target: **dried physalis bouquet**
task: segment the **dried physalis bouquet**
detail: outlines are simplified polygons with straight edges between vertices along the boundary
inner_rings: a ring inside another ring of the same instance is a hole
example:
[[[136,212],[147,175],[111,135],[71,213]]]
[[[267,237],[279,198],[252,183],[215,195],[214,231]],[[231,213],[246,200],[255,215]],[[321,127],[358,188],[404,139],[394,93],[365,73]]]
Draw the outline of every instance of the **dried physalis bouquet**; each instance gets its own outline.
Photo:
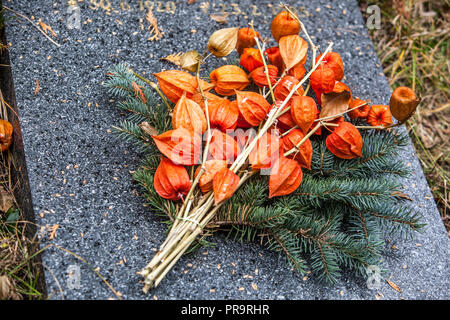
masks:
[[[121,135],[135,142],[145,155],[144,164],[133,176],[143,188],[150,211],[166,215],[169,219],[170,231],[152,260],[140,272],[145,282],[144,291],[157,286],[182,255],[206,243],[205,239],[215,231],[227,229],[242,239],[253,239],[259,235],[267,247],[285,256],[289,265],[301,272],[311,271],[317,278],[335,282],[344,270],[352,270],[364,277],[368,266],[379,265],[384,232],[416,230],[423,226],[411,208],[396,177],[408,175],[407,167],[398,158],[399,148],[407,144],[408,139],[404,131],[394,129],[413,115],[419,100],[411,89],[402,87],[395,90],[388,105],[375,105],[366,99],[357,98],[349,87],[343,82],[345,70],[340,54],[332,50],[333,42],[322,52],[312,41],[303,24],[285,5],[284,10],[275,17],[270,27],[274,40],[263,39],[252,23],[246,28],[228,28],[215,31],[210,37],[203,55],[193,50],[183,54],[180,59],[180,69],[154,73],[155,81],[150,81],[123,64],[114,67],[109,71],[106,85],[112,94],[119,98],[118,107],[132,114],[116,128]],[[236,51],[239,55],[238,63],[223,65],[206,74],[202,69],[207,59],[226,57]],[[393,116],[399,121],[394,124]]]

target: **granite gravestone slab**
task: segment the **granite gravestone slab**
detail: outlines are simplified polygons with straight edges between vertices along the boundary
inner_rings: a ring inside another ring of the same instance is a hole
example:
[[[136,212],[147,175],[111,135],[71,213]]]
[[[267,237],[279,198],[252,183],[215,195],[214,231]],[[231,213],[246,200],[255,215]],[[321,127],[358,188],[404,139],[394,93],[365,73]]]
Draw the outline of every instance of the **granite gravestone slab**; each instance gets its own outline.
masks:
[[[426,181],[412,147],[403,153],[402,159],[413,169],[413,177],[404,181],[405,190],[428,225],[423,234],[416,234],[413,242],[387,238],[385,261],[393,280],[402,290],[400,294],[383,281],[380,289],[370,290],[364,281],[347,274],[336,286],[326,286],[289,270],[284,259],[254,243],[235,243],[219,234],[214,239],[217,245],[181,259],[158,288],[144,296],[137,272],[146,264],[165,237],[166,227],[144,207],[144,200],[136,195],[136,186],[132,184],[130,172],[139,166],[140,156],[133,148],[117,138],[110,129],[124,117],[114,106],[102,85],[107,68],[115,63],[126,62],[139,72],[147,75],[172,66],[159,60],[169,54],[190,49],[203,50],[211,31],[222,27],[210,18],[210,14],[228,13],[228,26],[245,26],[250,19],[265,37],[270,37],[269,23],[278,10],[270,1],[198,1],[193,4],[183,1],[131,1],[119,0],[41,1],[40,5],[26,0],[10,0],[3,3],[29,17],[40,18],[56,32],[60,47],[53,44],[23,19],[14,19],[8,22],[7,31],[11,61],[35,216],[41,228],[42,247],[52,243],[81,256],[127,299],[373,299],[448,299],[449,279],[448,259],[449,241]],[[287,1],[298,13],[316,42],[324,49],[331,38],[335,42],[334,50],[341,53],[346,69],[345,81],[357,96],[366,97],[377,103],[388,103],[390,90],[356,2],[352,0],[340,1]],[[114,294],[86,264],[67,252],[51,246],[42,254],[48,295],[54,299],[100,299],[115,298]],[[150,8],[153,12],[164,34],[161,40],[150,42],[145,17]],[[59,226],[53,239],[49,240],[49,227]],[[35,95],[36,80],[40,80],[40,91]]]

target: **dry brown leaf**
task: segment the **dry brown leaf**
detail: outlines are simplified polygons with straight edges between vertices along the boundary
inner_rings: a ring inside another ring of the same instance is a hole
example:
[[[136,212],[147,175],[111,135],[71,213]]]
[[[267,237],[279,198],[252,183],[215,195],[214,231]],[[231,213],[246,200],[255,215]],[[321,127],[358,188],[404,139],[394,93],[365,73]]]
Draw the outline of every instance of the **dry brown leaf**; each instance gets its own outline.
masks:
[[[285,36],[280,38],[279,43],[279,48],[282,59],[286,66],[286,71],[287,71],[305,59],[307,53],[308,47],[308,43],[297,35],[291,35]]]
[[[13,195],[6,190],[3,186],[0,186],[0,211],[7,212],[14,204],[14,199]]]
[[[220,24],[225,24],[229,21],[227,21],[228,13],[226,13],[221,15],[219,14],[210,14],[210,18],[215,21],[219,23]]]
[[[387,279],[386,278],[386,282],[395,290],[400,293],[402,292],[401,288],[397,285],[391,281]]]
[[[7,299],[17,300],[21,299],[21,296],[16,293],[14,289],[14,286],[11,280],[5,275],[1,276],[0,277],[0,300],[9,300]]]
[[[165,57],[161,58],[161,60],[169,61],[170,62],[178,66],[181,66],[181,56],[185,53],[183,52],[178,52],[180,53],[172,54],[171,54]]]
[[[36,87],[34,93],[35,95],[39,93],[40,89],[40,86],[39,81],[40,80],[36,79]]]
[[[158,133],[157,129],[150,125],[148,122],[145,121],[140,124],[139,125],[139,126],[143,132],[149,135],[149,136],[158,135]]]
[[[50,32],[56,39],[57,35],[50,26],[46,24],[41,21],[39,21],[39,24],[43,31],[48,35],[48,32]]]
[[[322,105],[320,114],[319,118],[327,118],[327,120],[332,120],[342,115],[344,112],[348,110],[349,106],[350,92],[346,91],[337,93],[333,92],[327,93],[323,93],[321,97],[322,101]]]

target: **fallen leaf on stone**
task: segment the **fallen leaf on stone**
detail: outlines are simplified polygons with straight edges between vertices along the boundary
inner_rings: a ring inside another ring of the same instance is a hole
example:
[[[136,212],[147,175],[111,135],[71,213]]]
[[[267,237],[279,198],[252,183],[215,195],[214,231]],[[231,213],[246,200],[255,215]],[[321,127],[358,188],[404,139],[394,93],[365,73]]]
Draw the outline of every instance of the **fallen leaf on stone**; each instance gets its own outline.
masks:
[[[397,285],[391,281],[387,279],[386,278],[386,282],[395,290],[400,293],[402,292],[401,288]]]
[[[225,24],[229,21],[227,21],[228,13],[226,13],[222,15],[216,14],[210,14],[210,18],[215,21],[219,23],[220,24]]]

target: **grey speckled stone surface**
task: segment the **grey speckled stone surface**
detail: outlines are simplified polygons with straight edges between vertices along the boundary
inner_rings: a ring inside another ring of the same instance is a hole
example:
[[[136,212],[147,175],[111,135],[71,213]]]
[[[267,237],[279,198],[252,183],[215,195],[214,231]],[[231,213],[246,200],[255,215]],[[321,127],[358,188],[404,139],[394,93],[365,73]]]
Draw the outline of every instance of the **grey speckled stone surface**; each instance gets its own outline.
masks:
[[[60,225],[54,243],[82,256],[108,280],[127,299],[154,298],[169,299],[373,299],[380,292],[383,299],[448,299],[450,284],[448,260],[449,241],[426,181],[412,147],[401,157],[414,170],[414,175],[404,182],[405,190],[414,200],[414,204],[428,224],[424,234],[417,234],[412,242],[393,239],[386,243],[386,264],[394,282],[403,290],[400,294],[383,282],[380,290],[369,290],[364,281],[347,275],[335,287],[328,287],[289,271],[283,259],[256,244],[235,243],[220,234],[214,238],[218,246],[202,250],[196,255],[182,258],[160,287],[147,296],[142,293],[137,272],[147,262],[164,238],[165,226],[143,206],[143,200],[135,195],[129,172],[138,166],[140,157],[126,144],[116,138],[109,129],[124,117],[113,106],[102,84],[106,69],[114,63],[129,62],[138,72],[149,74],[171,66],[158,59],[171,53],[191,49],[202,50],[211,31],[221,27],[207,16],[222,9],[217,0],[207,8],[201,9],[202,0],[190,5],[185,1],[175,1],[175,15],[164,11],[166,4],[173,9],[172,2],[155,2],[155,14],[165,34],[160,42],[147,42],[148,34],[140,29],[139,23],[146,13],[140,10],[139,1],[125,1],[133,4],[128,12],[120,9],[121,0],[110,0],[113,10],[107,12],[100,8],[94,10],[90,0],[80,1],[81,29],[67,29],[67,1],[42,1],[4,0],[4,4],[30,17],[41,18],[56,31],[61,47],[57,48],[25,21],[13,19],[8,24],[7,31],[18,106],[20,113],[35,214],[39,225]],[[340,1],[288,1],[297,8],[302,8],[300,16],[316,42],[324,48],[330,38],[335,42],[334,50],[341,52],[346,68],[346,82],[357,96],[366,97],[377,103],[388,103],[390,91],[355,0]],[[43,256],[48,293],[55,299],[106,299],[114,295],[89,268],[71,255],[57,249],[47,249]],[[268,1],[257,1],[259,9],[255,10],[250,1],[239,1],[238,7],[224,0],[226,11],[230,12],[229,25],[244,25],[251,18],[264,36],[269,36],[269,22],[273,16]],[[81,267],[81,288],[69,289],[67,285],[68,274],[67,269],[71,264]],[[41,91],[34,95],[36,78],[40,81]],[[249,16],[236,15],[238,8]],[[252,290],[252,282],[258,286],[258,291]],[[49,240],[44,237],[42,246]],[[391,248],[395,243],[397,250]]]

